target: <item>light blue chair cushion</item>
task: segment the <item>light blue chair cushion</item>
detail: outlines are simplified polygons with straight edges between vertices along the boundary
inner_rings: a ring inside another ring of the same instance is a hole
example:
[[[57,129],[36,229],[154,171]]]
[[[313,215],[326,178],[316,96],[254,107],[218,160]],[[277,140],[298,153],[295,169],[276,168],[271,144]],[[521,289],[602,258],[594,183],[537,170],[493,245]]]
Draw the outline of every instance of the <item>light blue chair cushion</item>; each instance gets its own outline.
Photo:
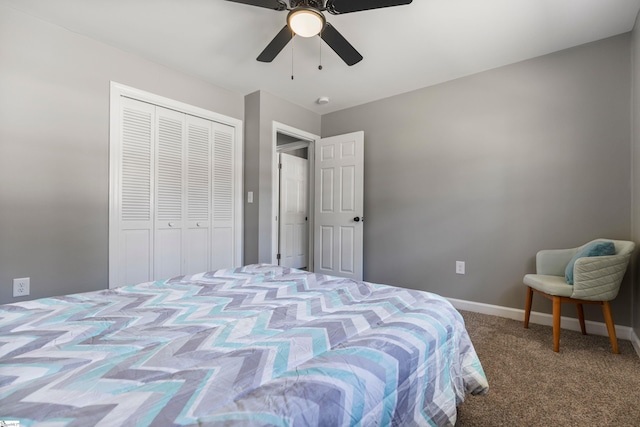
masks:
[[[574,281],[574,265],[577,259],[583,257],[606,256],[615,255],[616,252],[614,243],[609,241],[596,241],[585,246],[575,254],[565,268],[565,279],[568,284],[573,285]]]
[[[568,285],[563,276],[528,274],[524,276],[523,283],[528,286],[550,295],[558,296],[571,297],[573,290],[573,286]]]

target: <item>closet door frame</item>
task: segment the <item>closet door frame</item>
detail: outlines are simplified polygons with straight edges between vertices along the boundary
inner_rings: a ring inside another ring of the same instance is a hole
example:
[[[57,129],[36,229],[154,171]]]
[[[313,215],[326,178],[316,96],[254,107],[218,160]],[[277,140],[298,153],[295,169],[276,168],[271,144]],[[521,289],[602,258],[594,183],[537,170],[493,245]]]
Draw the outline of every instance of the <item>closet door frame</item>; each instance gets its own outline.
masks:
[[[120,242],[119,204],[121,187],[120,177],[121,173],[121,143],[120,138],[122,127],[120,112],[122,107],[122,98],[129,98],[188,114],[232,127],[234,131],[235,159],[233,180],[235,184],[234,195],[234,239],[236,243],[233,256],[236,266],[243,266],[243,161],[243,148],[242,121],[237,119],[131,87],[112,81],[110,87],[109,188],[109,288],[117,287],[120,267],[118,262]]]

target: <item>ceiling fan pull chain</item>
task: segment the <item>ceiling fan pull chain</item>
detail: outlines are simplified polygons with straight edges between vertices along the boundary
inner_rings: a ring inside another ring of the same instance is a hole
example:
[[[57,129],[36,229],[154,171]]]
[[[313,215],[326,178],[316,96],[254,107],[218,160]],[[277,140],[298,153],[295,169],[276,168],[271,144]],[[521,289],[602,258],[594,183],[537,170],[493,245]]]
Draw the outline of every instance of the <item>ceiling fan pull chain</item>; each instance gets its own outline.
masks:
[[[291,55],[291,80],[294,80],[294,51],[295,37],[292,37],[291,42],[292,49],[291,50],[292,54]]]
[[[323,69],[322,64],[322,40],[320,36],[321,35],[318,35],[319,47],[319,64],[318,69],[321,70]]]

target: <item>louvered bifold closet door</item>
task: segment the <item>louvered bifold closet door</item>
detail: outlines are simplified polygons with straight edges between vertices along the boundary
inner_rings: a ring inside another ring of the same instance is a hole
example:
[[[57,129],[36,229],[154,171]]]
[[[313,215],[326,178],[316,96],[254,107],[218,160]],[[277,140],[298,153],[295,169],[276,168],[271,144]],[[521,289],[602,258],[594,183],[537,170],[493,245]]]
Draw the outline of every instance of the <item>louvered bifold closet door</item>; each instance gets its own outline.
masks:
[[[213,206],[212,269],[226,268],[237,264],[235,258],[236,248],[234,222],[235,213],[234,196],[236,189],[235,169],[236,157],[234,130],[231,126],[213,122],[212,126],[213,132]]]
[[[119,156],[120,160],[118,194],[116,202],[119,225],[119,233],[116,242],[118,263],[116,274],[118,285],[129,285],[151,280],[153,276],[152,266],[153,252],[153,225],[152,198],[154,169],[153,154],[155,134],[155,107],[149,104],[123,97],[121,105],[120,150]]]
[[[183,265],[184,255],[183,250],[185,238],[184,197],[185,191],[184,152],[185,146],[185,114],[156,106],[156,180],[155,203],[156,208],[155,225],[154,266],[154,279],[161,279],[168,278],[183,274]]]
[[[112,82],[110,112],[109,174],[109,288],[238,266],[242,263],[241,219],[242,215],[242,154],[241,121]]]
[[[187,115],[186,120],[187,135],[186,154],[186,212],[187,218],[185,251],[186,249],[185,273],[197,273],[211,270],[211,244],[212,232],[211,225],[212,183],[211,177],[212,169],[212,122],[198,117]]]

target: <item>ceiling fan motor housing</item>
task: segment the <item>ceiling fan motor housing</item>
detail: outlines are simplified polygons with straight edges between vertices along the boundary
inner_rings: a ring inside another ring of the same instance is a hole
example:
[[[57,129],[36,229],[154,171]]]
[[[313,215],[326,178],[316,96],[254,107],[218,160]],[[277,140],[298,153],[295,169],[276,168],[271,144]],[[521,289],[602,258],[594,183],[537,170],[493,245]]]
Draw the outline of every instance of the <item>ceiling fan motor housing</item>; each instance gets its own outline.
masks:
[[[290,0],[290,9],[294,9],[298,7],[308,7],[316,9],[319,11],[324,9],[323,1],[321,0]]]

